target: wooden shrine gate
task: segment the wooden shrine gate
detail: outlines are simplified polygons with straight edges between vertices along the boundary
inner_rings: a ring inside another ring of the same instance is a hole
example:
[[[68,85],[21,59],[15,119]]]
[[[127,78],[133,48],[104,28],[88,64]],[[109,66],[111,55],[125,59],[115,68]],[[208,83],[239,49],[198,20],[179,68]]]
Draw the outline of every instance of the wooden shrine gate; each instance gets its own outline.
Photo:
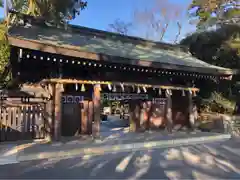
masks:
[[[27,140],[36,139],[41,139],[45,137],[45,117],[44,119],[45,113],[45,103],[41,102],[36,102],[32,103],[28,102],[23,102],[21,98],[7,98],[6,100],[2,101],[1,100],[0,109],[1,113],[0,126],[0,142],[7,141]]]
[[[77,136],[81,134],[92,134],[92,124],[94,120],[94,109],[93,102],[91,98],[90,94],[81,92],[80,93],[71,95],[69,94],[64,94],[62,97],[62,115],[61,132],[61,136]]]

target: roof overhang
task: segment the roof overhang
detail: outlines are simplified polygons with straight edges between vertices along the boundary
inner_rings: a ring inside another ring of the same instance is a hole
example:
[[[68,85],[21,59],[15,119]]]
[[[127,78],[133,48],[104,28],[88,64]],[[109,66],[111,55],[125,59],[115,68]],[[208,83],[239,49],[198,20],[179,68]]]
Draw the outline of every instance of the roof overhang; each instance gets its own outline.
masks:
[[[231,69],[223,68],[209,68],[195,67],[180,65],[171,64],[153,61],[151,61],[143,59],[131,59],[123,57],[119,57],[105,54],[82,51],[78,49],[70,46],[68,47],[63,47],[60,45],[55,45],[35,40],[31,40],[19,37],[8,35],[8,40],[10,45],[17,47],[22,48],[56,54],[67,56],[87,59],[97,61],[104,61],[108,62],[126,64],[139,66],[146,67],[151,67],[170,70],[182,71],[186,71],[214,75],[229,76],[237,73],[237,71]]]

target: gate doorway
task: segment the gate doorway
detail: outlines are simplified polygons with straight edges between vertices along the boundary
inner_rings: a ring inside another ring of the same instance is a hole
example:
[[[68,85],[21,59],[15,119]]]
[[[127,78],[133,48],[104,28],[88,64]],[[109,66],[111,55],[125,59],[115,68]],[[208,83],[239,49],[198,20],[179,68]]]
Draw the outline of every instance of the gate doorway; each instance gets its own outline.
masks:
[[[100,133],[102,137],[109,137],[122,136],[122,135],[127,133],[130,131],[129,127],[130,125],[129,116],[130,106],[129,108],[130,99],[127,99],[127,94],[119,93],[101,93],[101,118]]]
[[[85,92],[74,92],[67,89],[66,93],[62,95],[62,107],[61,114],[62,118],[61,129],[61,136],[68,137],[78,136],[82,134],[92,134],[92,124],[94,120],[93,117],[93,113],[94,113],[91,89],[90,90],[89,86]]]
[[[102,93],[101,102],[102,100],[102,116],[101,131],[103,135],[112,135],[116,132],[119,134],[125,134],[131,131],[143,131],[149,129],[157,129],[164,127],[165,123],[166,105],[166,98],[155,95],[144,93]]]

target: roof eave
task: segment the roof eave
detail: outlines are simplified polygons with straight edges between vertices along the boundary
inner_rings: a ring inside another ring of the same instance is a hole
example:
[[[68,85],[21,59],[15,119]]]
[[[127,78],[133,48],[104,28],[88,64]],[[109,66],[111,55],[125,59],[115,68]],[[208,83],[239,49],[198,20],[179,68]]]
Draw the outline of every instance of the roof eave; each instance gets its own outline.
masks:
[[[123,63],[131,65],[136,65],[144,67],[152,67],[164,69],[182,71],[186,71],[204,74],[221,75],[226,76],[235,74],[235,70],[220,68],[222,69],[212,68],[193,67],[174,64],[170,64],[150,61],[140,59],[138,60],[134,59],[130,59],[122,57],[116,57],[108,55],[89,52],[85,52],[78,50],[70,48],[63,47],[50,44],[46,44],[36,41],[13,36],[10,35],[12,34],[8,34],[8,40],[10,45],[22,48],[41,51],[49,53],[58,54],[73,57],[83,58],[91,60],[102,61],[106,61],[114,63]],[[118,60],[121,59],[121,61]]]

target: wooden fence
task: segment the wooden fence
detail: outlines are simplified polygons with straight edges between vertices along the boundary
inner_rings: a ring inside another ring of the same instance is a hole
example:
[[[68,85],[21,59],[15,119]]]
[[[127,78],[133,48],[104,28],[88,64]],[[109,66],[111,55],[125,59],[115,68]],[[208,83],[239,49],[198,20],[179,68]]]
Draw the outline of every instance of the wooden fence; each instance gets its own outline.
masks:
[[[31,103],[27,102],[23,102],[19,99],[13,103],[14,102],[10,100],[12,99],[8,99],[4,101],[1,101],[0,106],[1,115],[0,122],[0,141],[11,141],[22,140],[37,139],[44,138],[45,134],[44,135],[45,129],[45,118],[44,120],[45,104],[43,103],[37,102]]]

